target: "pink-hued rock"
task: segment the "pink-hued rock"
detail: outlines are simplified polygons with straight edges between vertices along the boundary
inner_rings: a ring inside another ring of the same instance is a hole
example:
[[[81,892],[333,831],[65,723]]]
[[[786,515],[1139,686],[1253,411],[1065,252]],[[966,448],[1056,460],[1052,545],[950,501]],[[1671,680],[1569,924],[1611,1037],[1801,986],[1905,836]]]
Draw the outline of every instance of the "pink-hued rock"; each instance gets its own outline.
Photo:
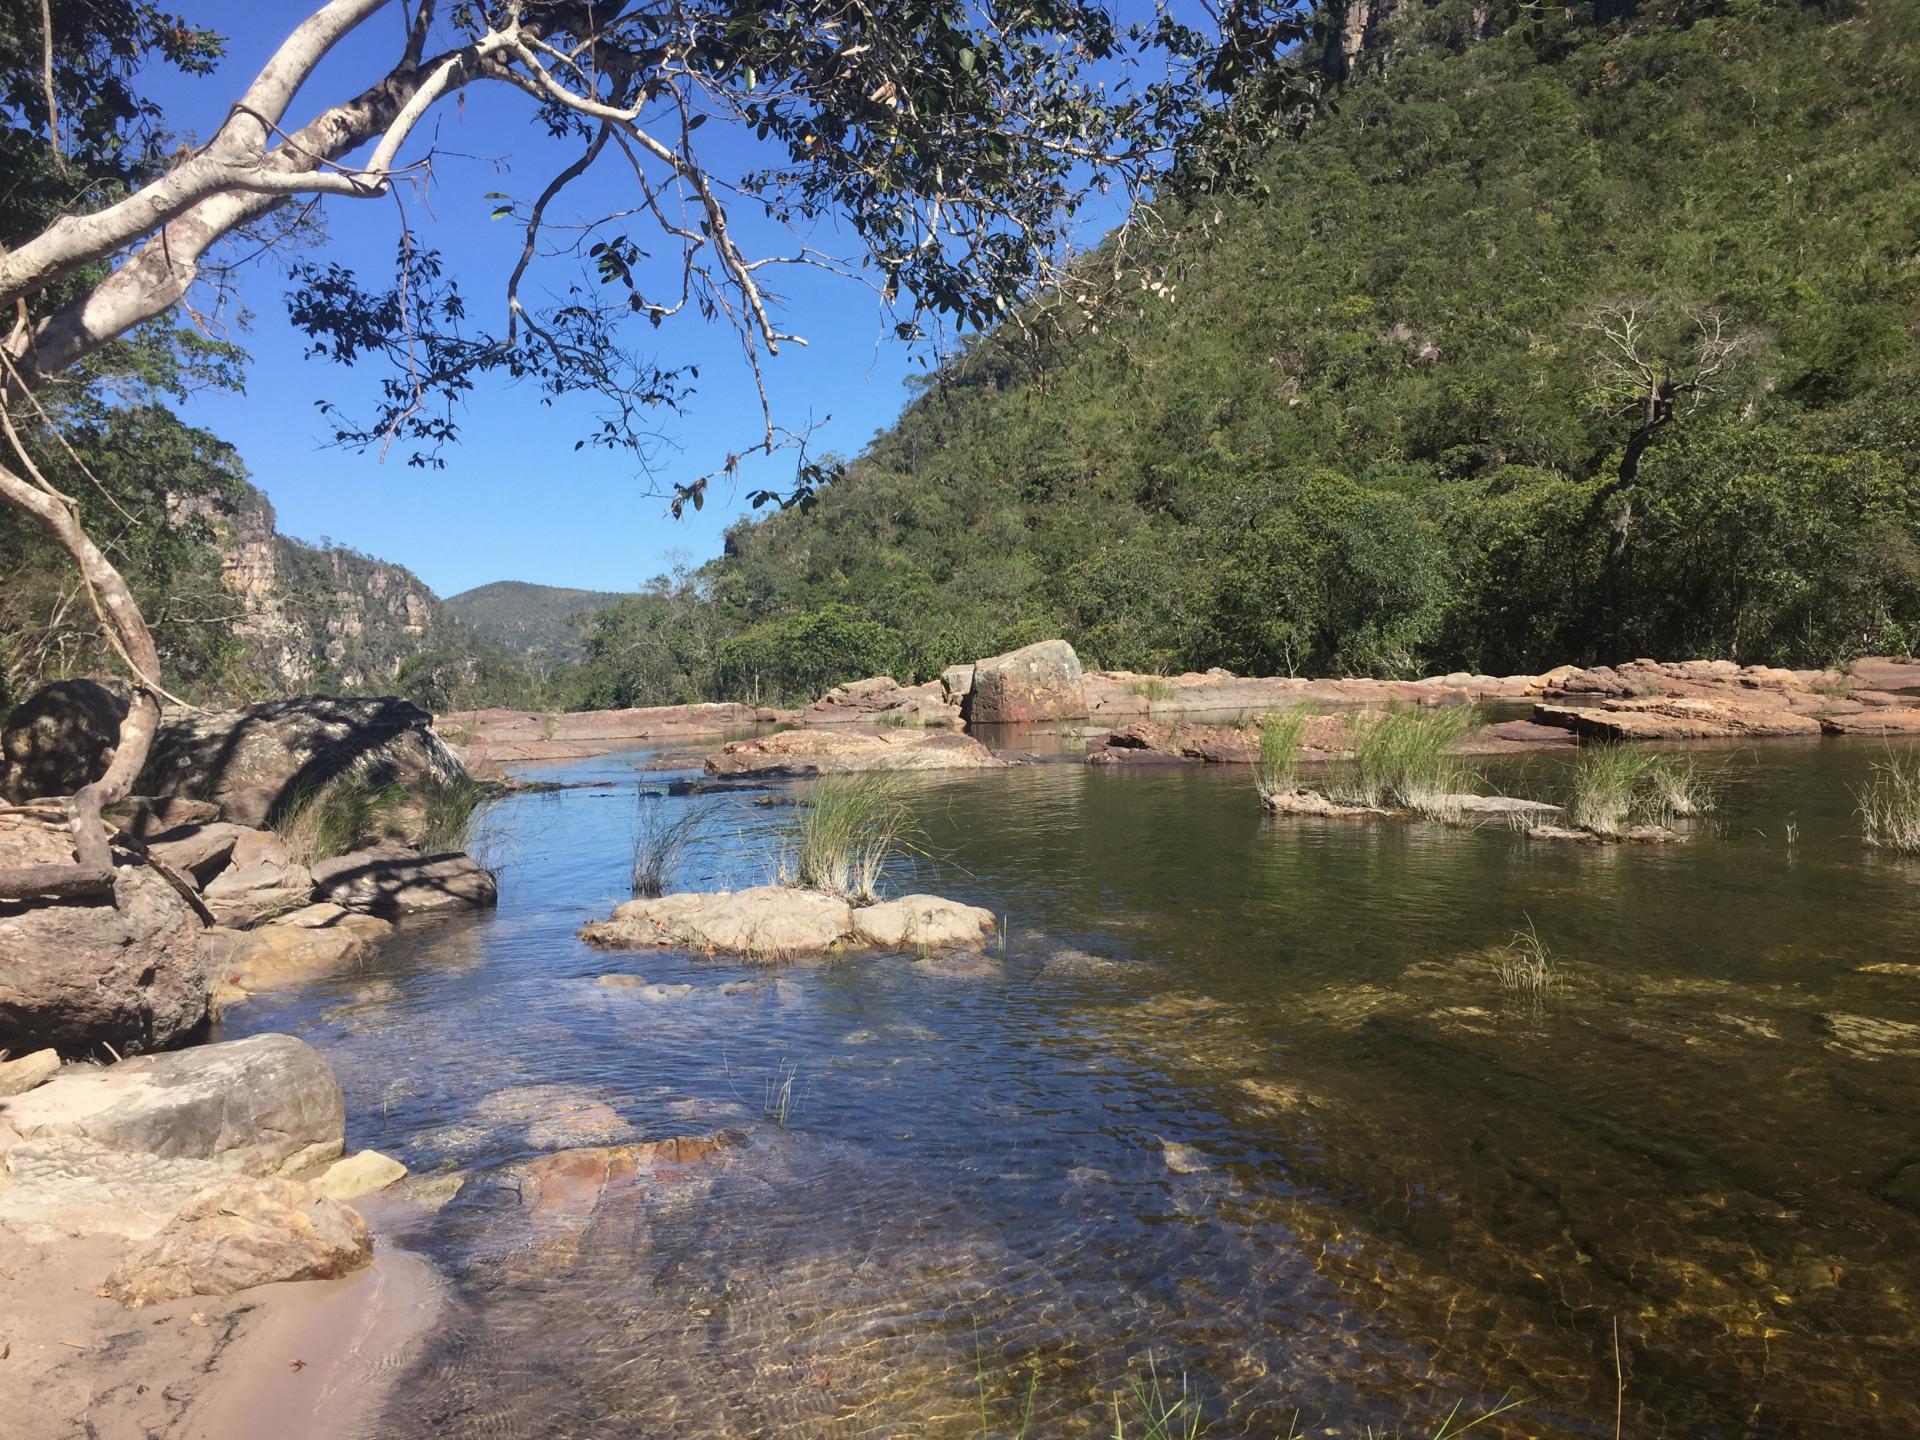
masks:
[[[1821,734],[1820,720],[1781,706],[1692,697],[1670,698],[1610,698],[1597,707],[1537,705],[1534,716],[1540,723],[1562,726],[1586,737],[1620,740],[1670,740],[1772,737]]]
[[[906,770],[998,767],[1006,763],[992,756],[978,739],[944,730],[887,729],[876,732],[837,729],[801,729],[730,743],[705,760],[706,773],[718,776],[838,773],[877,770]]]
[[[976,662],[966,704],[969,724],[1033,723],[1082,718],[1089,714],[1080,661],[1071,646],[1063,640],[1049,640]]]
[[[915,686],[902,686],[889,677],[875,677],[836,686],[802,712],[804,725],[888,724],[927,728],[960,728],[963,722],[959,703],[950,700],[946,687],[939,680]]]

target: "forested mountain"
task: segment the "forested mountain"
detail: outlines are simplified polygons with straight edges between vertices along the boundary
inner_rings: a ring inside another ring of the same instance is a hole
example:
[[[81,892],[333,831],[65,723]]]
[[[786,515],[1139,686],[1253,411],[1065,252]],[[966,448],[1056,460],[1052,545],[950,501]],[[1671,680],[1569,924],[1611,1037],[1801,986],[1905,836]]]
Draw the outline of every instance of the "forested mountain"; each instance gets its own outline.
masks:
[[[1044,635],[1065,634],[1090,662],[1149,670],[1223,665],[1245,672],[1504,671],[1643,654],[1822,664],[1868,650],[1909,651],[1920,634],[1920,177],[1920,9],[1907,0],[1645,3],[1626,14],[1443,0],[1333,17],[1366,43],[1334,110],[1270,155],[1253,190],[1163,209],[1149,269],[1126,299],[1098,315],[1043,305],[968,347],[813,503],[734,528],[722,558],[604,613],[591,640],[586,699],[599,704],[814,692],[822,681],[889,670],[903,680]]]
[[[446,598],[442,603],[444,611],[484,639],[519,652],[539,650],[558,660],[578,660],[584,655],[583,630],[593,616],[628,597],[622,594],[514,581],[499,581],[476,587]]]

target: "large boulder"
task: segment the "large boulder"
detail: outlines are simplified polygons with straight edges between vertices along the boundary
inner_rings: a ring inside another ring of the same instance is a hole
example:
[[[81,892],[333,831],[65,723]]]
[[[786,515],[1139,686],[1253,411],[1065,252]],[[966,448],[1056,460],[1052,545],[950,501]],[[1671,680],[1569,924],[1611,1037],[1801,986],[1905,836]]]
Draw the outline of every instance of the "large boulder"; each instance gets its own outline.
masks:
[[[1027,723],[1083,718],[1088,714],[1081,665],[1072,647],[1063,640],[1049,640],[977,662],[966,699],[967,720],[972,724]]]
[[[996,919],[989,910],[930,895],[911,895],[852,911],[854,937],[864,944],[887,950],[980,948],[996,929]]]
[[[0,796],[16,804],[36,797],[69,795],[103,775],[110,760],[128,707],[127,701],[105,686],[89,679],[57,681],[41,688],[13,710],[0,737]]]
[[[166,1054],[134,1057],[106,1067],[72,1067],[27,1094],[0,1102],[0,1131],[38,1139],[71,1136],[124,1152],[212,1161],[230,1172],[260,1175],[287,1173],[339,1156],[344,1142],[344,1098],[327,1062],[309,1045],[290,1035],[269,1033]]]
[[[579,934],[591,944],[621,947],[672,945],[771,960],[823,953],[843,941],[851,932],[851,907],[843,900],[822,893],[780,886],[765,886],[730,892],[688,893],[631,901],[617,907],[611,920],[589,923]]]
[[[431,715],[409,701],[392,697],[368,699],[305,697],[232,710],[172,714],[161,726],[136,789],[149,796],[190,795],[215,801],[227,821],[257,827],[316,794],[324,784],[351,771],[373,786],[456,780],[466,774],[458,760],[431,727]]]
[[[382,845],[317,862],[313,868],[315,894],[323,901],[366,914],[385,917],[410,914],[469,910],[490,907],[497,903],[497,888],[493,876],[464,853],[428,856],[403,845]]]
[[[219,1296],[271,1282],[335,1278],[371,1263],[372,1245],[367,1226],[356,1212],[317,1192],[312,1186],[283,1179],[239,1179],[201,1192],[172,1218],[162,1231],[126,1258],[107,1280],[107,1292],[132,1307],[186,1296]]]
[[[196,949],[203,923],[182,896],[155,870],[116,850],[115,901],[0,900],[0,1048],[20,1053],[52,1046],[67,1055],[87,1055],[104,1043],[125,1056],[186,1042],[208,1022],[210,987]],[[0,867],[72,864],[71,837],[65,829],[27,816],[0,816]]]
[[[1006,763],[993,756],[976,738],[944,730],[888,729],[875,733],[850,730],[789,730],[754,739],[731,742],[705,760],[706,773],[717,776],[810,775],[878,770],[994,768]]]

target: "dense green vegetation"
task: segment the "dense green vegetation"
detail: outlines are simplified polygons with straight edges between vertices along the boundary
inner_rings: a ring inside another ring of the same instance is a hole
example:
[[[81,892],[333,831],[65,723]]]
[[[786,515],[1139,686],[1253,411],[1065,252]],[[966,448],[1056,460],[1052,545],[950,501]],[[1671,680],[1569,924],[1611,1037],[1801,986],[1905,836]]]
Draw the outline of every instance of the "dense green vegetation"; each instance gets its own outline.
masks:
[[[584,657],[583,629],[592,616],[626,598],[623,594],[502,580],[451,595],[441,602],[444,613],[459,621],[480,638],[518,652],[540,651],[557,661],[576,661]]]
[[[1519,10],[1505,34],[1472,44],[1465,0],[1442,0],[1401,21],[1385,72],[1357,81],[1301,141],[1274,150],[1257,191],[1167,214],[1144,286],[1097,319],[1046,307],[970,346],[813,504],[735,528],[723,558],[603,614],[575,703],[644,703],[701,697],[794,699],[862,673],[924,679],[946,664],[1063,633],[1091,663],[1153,671],[1224,665],[1246,673],[1505,671],[1648,654],[1814,664],[1872,650],[1908,651],[1920,634],[1920,362],[1920,176],[1920,16],[1905,2],[1649,4],[1628,20],[1594,26],[1582,12]],[[1631,365],[1609,337],[1634,305],[1632,348],[1667,410],[1635,443]]]

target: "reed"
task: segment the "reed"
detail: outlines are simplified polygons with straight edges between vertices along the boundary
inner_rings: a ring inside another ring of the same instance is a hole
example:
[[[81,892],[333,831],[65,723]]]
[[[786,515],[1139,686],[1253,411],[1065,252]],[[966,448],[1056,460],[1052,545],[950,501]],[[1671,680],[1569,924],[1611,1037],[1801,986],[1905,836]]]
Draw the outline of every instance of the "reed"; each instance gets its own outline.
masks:
[[[664,894],[666,884],[682,867],[686,854],[698,838],[701,816],[699,808],[687,806],[672,814],[665,796],[643,790],[637,797],[633,840],[631,882],[633,896],[651,899]]]
[[[1649,817],[1651,792],[1644,788],[1655,758],[1616,742],[1581,747],[1570,769],[1566,813],[1570,824],[1601,836],[1614,837],[1624,833],[1637,819]]]
[[[1270,805],[1278,796],[1290,793],[1297,788],[1296,778],[1300,748],[1312,713],[1301,706],[1265,716],[1259,726],[1257,757],[1254,766],[1254,782],[1263,802]]]
[[[1515,933],[1496,972],[1504,990],[1536,1007],[1542,1004],[1559,980],[1551,954],[1540,938],[1530,918],[1524,929]]]
[[[1478,725],[1478,711],[1466,706],[1413,709],[1395,706],[1383,711],[1354,713],[1347,718],[1343,758],[1331,769],[1329,788],[1330,797],[1344,804],[1381,808],[1400,808],[1441,819],[1457,819],[1460,811],[1457,797],[1473,787],[1473,770],[1452,751]]]
[[[912,848],[913,823],[903,800],[904,786],[899,776],[888,771],[824,777],[814,782],[795,818],[780,867],[782,883],[819,890],[859,902],[874,901],[888,864],[901,852]]]
[[[1713,810],[1717,803],[1718,777],[1691,758],[1666,755],[1649,757],[1646,780],[1654,808],[1668,817],[1693,818]]]
[[[1920,855],[1920,748],[1889,753],[1885,759],[1874,763],[1871,781],[1856,790],[1856,812],[1862,824],[1862,838],[1867,845],[1906,855]]]

